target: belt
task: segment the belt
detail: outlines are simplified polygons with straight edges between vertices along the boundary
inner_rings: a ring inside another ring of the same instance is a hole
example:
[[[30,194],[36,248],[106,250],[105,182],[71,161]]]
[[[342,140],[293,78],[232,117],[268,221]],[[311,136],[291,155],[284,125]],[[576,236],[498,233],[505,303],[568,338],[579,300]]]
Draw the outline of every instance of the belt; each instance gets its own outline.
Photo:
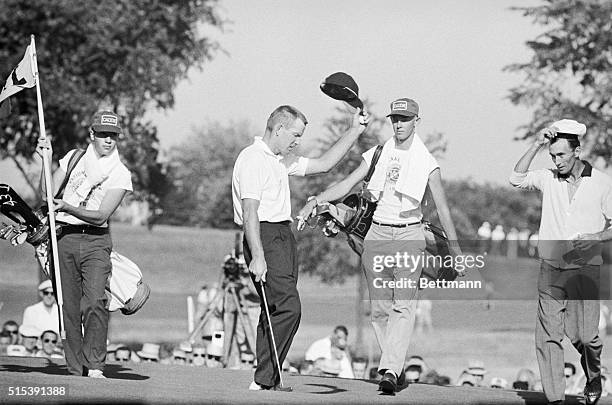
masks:
[[[286,221],[274,222],[264,221],[260,221],[260,224],[276,225],[280,225],[289,226],[291,223],[291,221],[287,220]]]
[[[376,224],[376,225],[389,227],[398,228],[402,228],[415,225],[422,224],[422,221],[412,222],[413,223],[399,224],[391,224],[381,223],[375,220],[372,220],[372,223]]]
[[[104,235],[109,233],[109,227],[101,227],[90,225],[77,225],[67,224],[65,225],[61,224],[61,235],[74,234],[79,234],[100,235]]]

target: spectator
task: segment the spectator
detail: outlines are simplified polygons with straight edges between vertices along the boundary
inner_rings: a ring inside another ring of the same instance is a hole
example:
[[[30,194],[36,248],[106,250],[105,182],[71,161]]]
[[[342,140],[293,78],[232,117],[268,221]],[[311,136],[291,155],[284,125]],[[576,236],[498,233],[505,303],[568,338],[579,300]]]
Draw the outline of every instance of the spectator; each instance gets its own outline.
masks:
[[[482,253],[488,252],[490,248],[491,238],[491,226],[489,222],[485,221],[479,228],[477,232],[479,241],[479,248]]]
[[[27,307],[24,311],[22,325],[29,325],[36,329],[36,335],[40,336],[44,330],[54,330],[59,336],[59,320],[58,309],[53,292],[51,280],[44,280],[38,287],[38,293],[41,300],[37,303]]]
[[[60,350],[58,346],[58,335],[55,331],[51,330],[45,330],[41,335],[41,345],[42,349],[36,353],[35,357],[53,358],[58,359],[63,359],[64,357]]]
[[[468,374],[472,375],[475,386],[484,386],[484,375],[486,374],[486,370],[482,361],[477,360],[473,360],[469,362],[467,372]]]
[[[507,240],[506,249],[507,247],[506,254],[507,258],[512,259],[516,259],[518,256],[518,245],[519,233],[517,228],[512,227],[506,236],[506,242]]]
[[[12,344],[12,335],[7,331],[4,330],[0,332],[0,355],[6,355],[7,353],[7,347]]]
[[[16,345],[9,345],[6,350],[7,350],[7,356],[12,356],[27,357],[29,356],[24,346],[23,346],[19,344],[14,344]]]
[[[499,377],[493,377],[490,382],[490,386],[491,388],[502,389],[507,389],[508,387],[508,382],[506,379]]]
[[[315,341],[306,351],[305,356],[305,360],[315,363],[319,360],[319,364],[325,363],[321,359],[326,359],[328,364],[324,367],[329,370],[336,369],[336,365],[339,369],[338,376],[342,378],[354,378],[350,359],[348,354],[347,345],[348,331],[345,326],[341,325],[335,327],[332,335]],[[332,356],[332,348],[335,348],[335,356]],[[331,363],[339,362],[339,364],[332,366]]]
[[[464,370],[460,375],[457,380],[456,386],[470,386],[472,387],[477,385],[473,375],[471,374],[466,370]]]
[[[493,255],[501,255],[502,250],[502,246],[505,239],[505,233],[503,229],[502,225],[498,224],[492,232],[491,237],[492,242],[491,253]]]
[[[19,324],[13,320],[8,320],[10,321],[6,321],[3,325],[2,330],[7,332],[11,335],[12,341],[11,339],[11,344],[14,345],[19,344]]]
[[[179,348],[175,348],[172,353],[172,364],[179,365],[186,365],[187,363],[187,355],[184,351]]]
[[[223,319],[223,300],[217,295],[223,292],[219,290],[218,284],[214,283],[210,287],[206,285],[203,286],[197,297],[197,302],[196,321],[201,321],[210,311],[211,313],[207,321],[202,327],[201,331],[204,347],[208,346],[212,340],[215,331],[223,330],[224,326]]]
[[[38,351],[37,347],[38,337],[39,337],[37,328],[32,325],[21,325],[19,328],[19,332],[21,339],[21,344],[26,350],[26,356],[35,356],[37,351]]]
[[[126,363],[130,361],[132,357],[132,351],[127,347],[123,345],[118,345],[115,352],[115,361],[123,363]]]
[[[423,373],[419,379],[419,382],[425,384],[443,386],[450,385],[450,378],[447,376],[442,376],[437,373],[436,370],[431,369],[425,373]]]
[[[519,252],[519,256],[524,257],[528,256],[529,241],[530,231],[528,228],[524,227],[519,232],[518,236]]]
[[[222,343],[218,342],[213,342],[207,346],[206,351],[206,359],[205,363],[206,367],[211,368],[223,368],[222,355],[223,357],[223,347]]]
[[[604,303],[600,301],[600,319],[598,327],[600,337],[603,338],[606,336],[607,332],[607,326],[608,318],[610,315],[610,310]]]
[[[352,363],[352,367],[354,378],[359,379],[366,379],[367,361],[365,358],[354,358]]]
[[[159,357],[160,345],[152,343],[144,343],[142,349],[137,352],[138,357],[144,362],[158,362],[160,358]]]
[[[253,353],[243,352],[245,353],[241,353],[241,364],[240,369],[251,370],[255,367],[255,356]],[[301,373],[299,370],[297,371]]]
[[[378,367],[371,367],[369,370],[368,375],[369,373],[369,380],[379,381],[382,377],[378,372]]]
[[[195,366],[205,366],[206,364],[206,349],[203,345],[199,344],[197,344],[192,346],[192,364]]]
[[[534,390],[536,379],[535,373],[531,369],[522,368],[518,373],[516,379],[513,384],[513,389],[528,390]]]
[[[183,341],[179,344],[178,348],[186,353],[186,364],[191,364],[192,362],[192,355],[193,349],[191,343],[188,341]]]
[[[107,355],[106,360],[109,361],[116,361],[116,356],[115,358],[117,348],[121,346],[123,346],[119,344],[107,344]]]
[[[410,357],[406,363],[405,370],[407,383],[412,383],[419,382],[422,375],[427,371],[427,367],[424,361],[421,356],[414,355]]]
[[[576,385],[578,378],[576,374],[576,368],[574,364],[565,361],[564,367],[565,385],[565,394],[571,395],[576,394],[575,389],[576,391]]]

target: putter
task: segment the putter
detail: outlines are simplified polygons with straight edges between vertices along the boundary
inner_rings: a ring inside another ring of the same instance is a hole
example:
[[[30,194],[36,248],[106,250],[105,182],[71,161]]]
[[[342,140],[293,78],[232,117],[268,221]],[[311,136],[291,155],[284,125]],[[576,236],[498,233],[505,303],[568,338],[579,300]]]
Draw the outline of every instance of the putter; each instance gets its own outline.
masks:
[[[292,391],[291,387],[285,387],[283,382],[282,373],[282,369],[280,364],[276,346],[275,341],[269,310],[268,304],[267,303],[267,299],[264,287],[264,284],[262,280],[260,280],[260,285],[264,302],[264,306],[265,310],[271,337],[273,349],[278,371],[280,380],[280,387],[276,389],[279,391],[291,392]]]

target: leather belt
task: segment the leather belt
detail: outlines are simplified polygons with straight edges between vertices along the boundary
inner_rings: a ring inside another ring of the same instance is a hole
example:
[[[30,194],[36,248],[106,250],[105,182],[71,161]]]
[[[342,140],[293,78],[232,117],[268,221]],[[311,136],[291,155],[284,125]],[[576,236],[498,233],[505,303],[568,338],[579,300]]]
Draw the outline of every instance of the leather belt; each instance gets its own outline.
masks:
[[[372,223],[376,224],[376,225],[388,227],[398,228],[402,228],[406,227],[411,226],[422,224],[422,221],[412,222],[413,223],[399,224],[391,224],[381,223],[375,220],[372,220]]]
[[[61,235],[74,234],[79,234],[100,235],[104,235],[109,233],[109,227],[101,227],[90,225],[83,225],[61,224]]]

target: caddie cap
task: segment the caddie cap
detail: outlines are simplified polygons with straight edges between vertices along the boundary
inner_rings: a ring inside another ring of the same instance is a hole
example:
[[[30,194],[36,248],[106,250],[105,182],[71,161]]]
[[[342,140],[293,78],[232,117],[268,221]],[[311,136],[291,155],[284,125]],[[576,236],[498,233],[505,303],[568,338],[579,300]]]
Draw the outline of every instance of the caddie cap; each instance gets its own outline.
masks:
[[[405,116],[409,117],[418,116],[419,112],[419,107],[417,103],[413,100],[408,98],[401,98],[391,102],[390,107],[391,110],[387,117],[394,115],[398,115]]]
[[[39,284],[38,289],[39,291],[43,291],[49,289],[53,289],[51,280],[48,279]]]
[[[112,132],[120,134],[122,131],[118,115],[111,111],[104,110],[102,111],[96,112],[92,118],[92,122],[91,127],[94,131],[99,132]]]
[[[553,123],[553,124],[550,126],[556,130],[556,136],[560,138],[571,139],[576,139],[584,136],[586,132],[586,127],[585,125],[574,120],[568,119],[563,119]]]
[[[39,331],[37,327],[33,325],[25,324],[24,324],[19,327],[19,333],[24,337],[34,338],[38,338],[39,336]]]

